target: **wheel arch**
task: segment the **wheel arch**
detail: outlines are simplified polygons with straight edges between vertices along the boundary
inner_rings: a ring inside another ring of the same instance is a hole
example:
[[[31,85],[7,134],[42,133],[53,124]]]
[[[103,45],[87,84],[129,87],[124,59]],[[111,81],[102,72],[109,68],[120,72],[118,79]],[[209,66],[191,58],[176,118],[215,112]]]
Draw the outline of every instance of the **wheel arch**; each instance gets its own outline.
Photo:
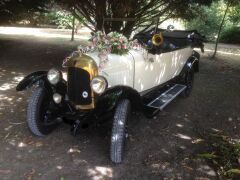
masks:
[[[21,81],[19,83],[16,87],[17,92],[18,91],[21,91],[26,90],[26,89],[31,87],[35,84],[37,84],[37,85],[45,88],[49,93],[54,93],[52,92],[56,91],[61,94],[64,95],[66,94],[67,88],[66,82],[62,79],[59,83],[53,86],[54,85],[51,85],[47,79],[47,72],[49,71],[37,71],[28,75]]]
[[[192,55],[189,57],[184,66],[180,74],[181,77],[184,76],[185,73],[188,72],[192,71],[195,72],[199,72],[199,64],[200,54],[198,52],[194,51],[193,51]]]
[[[131,103],[133,110],[138,110],[142,108],[142,102],[140,94],[134,89],[130,87],[126,86],[114,86],[105,91],[103,94],[98,97],[98,99],[96,107],[97,110],[102,110],[104,107],[104,109],[109,111],[114,109],[117,105],[120,100],[125,99],[129,99]]]
[[[38,71],[34,72],[28,75],[21,81],[19,83],[16,87],[17,92],[18,91],[22,91],[30,87],[37,82],[42,81],[40,80],[46,81],[47,73],[47,71]]]

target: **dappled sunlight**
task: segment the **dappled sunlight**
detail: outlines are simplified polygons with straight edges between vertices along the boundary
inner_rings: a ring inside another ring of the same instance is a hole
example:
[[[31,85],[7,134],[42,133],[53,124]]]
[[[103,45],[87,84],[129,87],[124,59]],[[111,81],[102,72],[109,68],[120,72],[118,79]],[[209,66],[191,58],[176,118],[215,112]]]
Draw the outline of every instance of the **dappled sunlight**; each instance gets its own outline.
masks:
[[[176,126],[181,128],[184,127],[182,124],[177,123]]]
[[[18,83],[19,82],[22,80],[23,80],[24,76],[15,76],[13,79],[14,81]]]
[[[4,79],[5,83],[4,81],[1,85],[0,83],[0,91],[5,91],[15,88],[18,83],[24,78],[24,75],[21,73],[17,73],[13,71],[12,72],[8,72],[4,69],[0,69],[0,73],[1,77],[0,78]],[[5,79],[4,77],[8,75],[10,73],[11,75],[9,76],[15,75],[11,78]]]
[[[8,83],[4,83],[4,84],[0,86],[0,91],[5,91],[11,89],[15,87],[15,84]]]
[[[58,165],[57,167],[56,165],[56,169],[61,170],[63,169],[63,166]]]
[[[196,170],[199,171],[210,176],[214,176],[213,177],[218,175],[216,173],[210,166],[206,165],[202,165]]]
[[[227,52],[225,51],[217,50],[217,53],[225,55],[238,56],[240,56],[240,54],[236,53]],[[203,51],[208,52],[214,52],[214,50],[206,49]]]
[[[31,28],[13,27],[0,27],[0,35],[7,35],[30,36],[48,38],[59,38],[70,39],[71,37],[71,30],[62,30],[42,28]],[[90,37],[89,30],[85,29],[81,30],[79,30],[79,33],[85,33],[85,35],[75,35],[75,39],[77,39],[88,40]]]
[[[96,166],[95,168],[89,168],[88,170],[88,174],[91,178],[92,176],[92,180],[101,180],[107,178],[112,178],[113,176],[113,172],[112,168],[100,166]]]
[[[186,135],[179,133],[175,135],[173,136],[175,136],[185,140],[191,140],[192,138]]]
[[[26,147],[28,145],[23,142],[19,142],[21,143],[18,143],[18,147],[21,148]]]
[[[75,148],[70,148],[68,151],[69,154],[74,153],[80,153],[81,152],[78,148],[74,147]]]
[[[8,96],[0,94],[0,100],[1,102],[0,107],[3,106],[4,106],[4,102],[9,104],[13,104],[16,98],[15,96]],[[17,98],[17,102],[21,102],[22,100],[22,98]]]
[[[211,130],[213,130],[215,132],[220,132],[221,130],[215,128],[211,128]]]
[[[164,148],[162,148],[161,151],[166,154],[170,154],[169,151],[168,151]]]

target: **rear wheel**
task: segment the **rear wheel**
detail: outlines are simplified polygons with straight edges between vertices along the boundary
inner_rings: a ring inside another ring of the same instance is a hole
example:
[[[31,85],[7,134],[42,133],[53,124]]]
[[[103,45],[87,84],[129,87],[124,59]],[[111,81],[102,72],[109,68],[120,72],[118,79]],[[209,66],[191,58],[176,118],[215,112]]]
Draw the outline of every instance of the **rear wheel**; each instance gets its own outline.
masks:
[[[34,90],[29,102],[27,112],[27,123],[30,130],[34,135],[39,136],[44,136],[48,134],[54,130],[57,126],[59,123],[57,120],[56,116],[54,116],[53,110],[50,110],[50,107],[54,106],[54,102],[52,100],[51,96],[49,96],[45,88],[40,87]]]
[[[131,105],[129,100],[127,99],[125,99],[120,101],[116,108],[113,120],[112,134],[111,139],[110,156],[111,160],[115,163],[121,163],[123,158],[123,153],[125,140],[127,136],[126,129],[126,124],[128,119],[129,119],[131,112]]]
[[[181,96],[186,98],[187,97],[190,95],[193,87],[194,78],[194,74],[193,70],[187,72],[186,71],[185,76],[183,80],[183,84],[186,85],[186,89],[181,93]]]

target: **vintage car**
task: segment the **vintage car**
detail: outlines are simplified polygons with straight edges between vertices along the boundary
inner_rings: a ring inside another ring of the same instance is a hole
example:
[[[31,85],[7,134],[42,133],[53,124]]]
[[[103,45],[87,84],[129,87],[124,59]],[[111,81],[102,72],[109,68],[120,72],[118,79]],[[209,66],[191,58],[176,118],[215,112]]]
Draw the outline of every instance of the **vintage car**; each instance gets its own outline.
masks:
[[[200,55],[193,48],[200,48],[203,50],[202,36],[195,31],[184,31],[157,29],[153,29],[146,32],[136,34],[133,38],[140,46],[137,48],[129,48],[125,54],[119,54],[111,53],[107,54],[107,62],[100,68],[101,60],[97,50],[89,50],[84,52],[81,50],[76,51],[68,58],[64,62],[65,71],[67,72],[67,78],[64,79],[62,71],[54,68],[47,71],[37,71],[25,77],[18,85],[16,90],[21,91],[34,86],[34,89],[27,110],[27,120],[28,126],[32,133],[37,136],[45,136],[54,130],[62,121],[71,124],[72,133],[76,134],[78,130],[89,125],[101,122],[106,119],[112,119],[112,132],[110,140],[110,158],[115,163],[119,163],[123,161],[124,142],[127,135],[127,129],[126,127],[132,113],[138,111],[142,112],[148,117],[153,117],[174,99],[179,95],[186,97],[190,95],[193,85],[194,75],[199,69],[199,61]]]

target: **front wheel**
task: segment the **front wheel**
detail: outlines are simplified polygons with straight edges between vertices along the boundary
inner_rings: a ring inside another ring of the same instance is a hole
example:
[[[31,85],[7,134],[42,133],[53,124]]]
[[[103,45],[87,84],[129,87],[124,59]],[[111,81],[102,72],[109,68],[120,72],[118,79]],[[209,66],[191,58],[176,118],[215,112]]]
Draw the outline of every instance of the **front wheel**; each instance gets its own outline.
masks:
[[[54,129],[55,129],[58,124],[56,117],[54,119],[53,111],[50,110],[50,107],[53,106],[53,102],[51,96],[49,96],[45,88],[39,87],[38,88],[34,90],[29,102],[27,112],[27,123],[30,130],[34,135],[42,137],[50,133]]]
[[[123,158],[124,142],[125,144],[126,134],[126,126],[127,120],[128,120],[131,113],[131,105],[129,100],[128,99],[124,99],[119,102],[116,108],[113,120],[112,134],[111,139],[110,156],[111,160],[115,163],[121,163]]]

